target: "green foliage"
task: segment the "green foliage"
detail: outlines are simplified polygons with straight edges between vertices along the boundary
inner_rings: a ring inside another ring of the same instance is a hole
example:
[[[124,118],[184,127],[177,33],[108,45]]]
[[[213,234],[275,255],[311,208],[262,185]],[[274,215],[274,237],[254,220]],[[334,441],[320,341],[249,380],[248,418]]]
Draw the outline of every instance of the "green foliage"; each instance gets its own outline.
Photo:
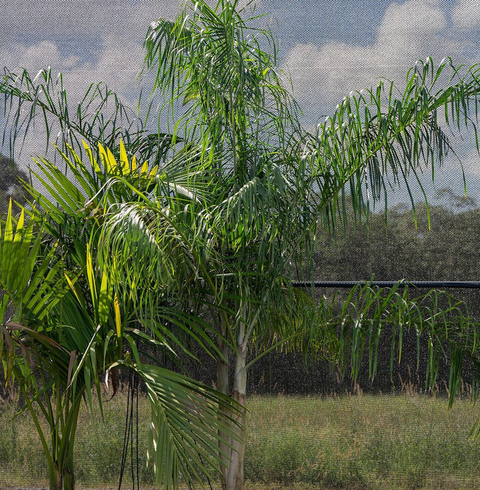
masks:
[[[18,383],[39,434],[48,463],[51,488],[73,488],[73,452],[79,409],[84,398],[92,409],[92,387],[96,388],[101,413],[100,373],[106,371],[114,379],[112,372],[116,369],[134,370],[148,389],[152,410],[150,459],[154,461],[157,478],[169,488],[178,485],[180,476],[190,482],[202,475],[206,465],[213,466],[212,459],[217,462],[217,429],[228,435],[230,418],[222,413],[236,414],[236,408],[226,396],[185,377],[147,363],[141,345],[157,345],[164,350],[187,349],[170,331],[170,324],[175,324],[194,339],[206,338],[203,323],[195,317],[173,307],[161,296],[140,315],[133,306],[137,300],[137,289],[121,290],[123,263],[120,257],[104,267],[98,257],[102,226],[109,203],[119,203],[126,192],[135,197],[142,193],[124,178],[136,174],[148,188],[152,179],[148,167],[137,168],[129,161],[122,142],[120,148],[120,167],[111,152],[100,146],[101,164],[97,163],[89,149],[90,168],[85,167],[76,153],[70,150],[71,160],[63,153],[62,159],[83,186],[78,190],[55,165],[43,158],[38,160],[38,177],[53,198],[47,198],[31,187],[30,191],[40,210],[23,211],[17,222],[8,212],[0,250],[0,280],[4,292],[1,314],[10,301],[16,309],[13,318],[3,321],[0,349],[7,382],[12,378]],[[164,279],[162,283],[166,294],[171,295],[177,285]],[[48,429],[42,426],[35,404],[48,424]],[[106,186],[94,179],[94,173],[105,179]],[[93,202],[93,210],[84,204],[90,197]],[[120,185],[112,186],[109,179],[117,179]]]
[[[217,189],[211,185],[193,232],[197,238],[207,231],[203,243],[217,247],[206,249],[208,272],[218,290],[211,295],[216,299],[225,298],[222,306],[231,310],[230,319],[224,319],[224,327],[241,345],[254,338],[257,346],[263,341],[267,345],[279,338],[298,340],[298,327],[306,322],[291,322],[292,331],[287,332],[288,323],[277,322],[268,316],[287,298],[292,264],[307,263],[314,247],[313,238],[319,221],[330,227],[345,219],[347,211],[344,190],[349,189],[354,213],[361,213],[371,205],[362,193],[367,181],[374,200],[380,199],[389,186],[402,182],[425,166],[441,163],[451,145],[438,123],[440,113],[445,112],[449,123],[457,128],[470,124],[469,114],[475,110],[478,93],[478,66],[461,73],[448,58],[437,67],[431,59],[419,63],[408,73],[406,87],[397,97],[395,84],[381,83],[377,88],[351,94],[342,101],[333,115],[320,125],[315,135],[303,133],[298,122],[297,107],[282,86],[274,57],[260,49],[261,40],[270,33],[251,30],[230,2],[219,1],[213,8],[199,1],[175,21],[159,20],[151,26],[146,39],[146,70],[156,70],[156,90],[173,104],[178,98],[185,104],[185,117],[179,119],[176,130],[183,137],[201,145],[206,165],[216,176]],[[367,291],[373,305],[381,302],[378,318],[388,309],[387,304]],[[348,325],[360,324],[360,318],[372,310],[366,306]],[[331,311],[325,305],[324,322]],[[276,325],[282,325],[283,331],[275,331]],[[308,264],[305,274],[312,274]]]
[[[171,136],[164,133],[151,134],[146,129],[148,118],[143,119],[136,117],[136,113],[122,103],[119,97],[102,82],[89,86],[82,100],[73,107],[63,83],[62,73],[56,77],[52,74],[51,68],[41,70],[34,79],[26,69],[17,74],[6,69],[0,84],[0,94],[4,94],[4,110],[7,117],[3,132],[3,141],[8,140],[13,158],[19,142],[23,146],[27,136],[37,123],[46,130],[45,152],[51,149],[52,141],[65,153],[69,145],[83,158],[83,141],[87,142],[96,154],[99,142],[119,156],[119,142],[122,138],[133,152],[138,152],[146,159],[160,161],[171,145]],[[54,140],[51,135],[56,135]]]

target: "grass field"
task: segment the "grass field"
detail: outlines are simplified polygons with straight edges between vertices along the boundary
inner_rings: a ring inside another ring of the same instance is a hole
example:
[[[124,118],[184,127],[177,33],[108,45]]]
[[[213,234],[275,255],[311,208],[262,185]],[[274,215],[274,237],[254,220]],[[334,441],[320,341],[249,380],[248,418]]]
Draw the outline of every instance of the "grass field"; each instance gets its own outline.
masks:
[[[358,395],[320,398],[283,396],[250,398],[246,467],[247,489],[306,489],[310,488],[375,490],[380,489],[480,489],[480,440],[474,441],[467,437],[476,419],[480,407],[473,407],[469,401],[459,401],[448,411],[446,399],[404,394],[400,395]],[[123,440],[126,397],[120,393],[104,405],[105,417],[103,423],[97,415],[92,418],[85,409],[82,414],[76,443],[77,483],[79,488],[117,488]],[[0,407],[0,482],[5,486],[46,486],[46,466],[33,424],[26,413],[9,422],[16,410],[11,403],[3,402]],[[153,486],[152,473],[145,460],[146,443],[139,449],[142,489]],[[149,409],[146,399],[140,399],[141,441],[146,441]],[[129,488],[129,469],[124,477],[125,488]]]

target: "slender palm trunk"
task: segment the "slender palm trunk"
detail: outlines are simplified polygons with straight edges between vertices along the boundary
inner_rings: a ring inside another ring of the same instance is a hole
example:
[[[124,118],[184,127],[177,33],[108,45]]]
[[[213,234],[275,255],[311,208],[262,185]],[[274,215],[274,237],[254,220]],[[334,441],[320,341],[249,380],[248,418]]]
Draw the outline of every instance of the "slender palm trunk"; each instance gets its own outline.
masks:
[[[75,490],[75,482],[73,460],[73,448],[74,434],[71,434],[72,440],[64,441],[68,446],[66,453],[62,454],[58,459],[52,459],[49,471],[50,490]]]
[[[55,463],[53,467],[54,468],[50,468],[50,490],[63,490],[63,481],[61,473],[58,468],[58,465]]]
[[[52,417],[49,421],[52,437],[52,444],[51,451],[47,456],[49,461],[50,481],[50,490],[75,490],[74,461],[74,446],[79,413],[82,399],[82,391],[74,398],[72,403],[65,399],[63,400],[59,399],[57,409],[63,411],[63,416],[64,424],[59,427],[59,421],[55,419],[54,412],[50,412]]]
[[[75,490],[75,480],[73,470],[73,458],[69,458],[71,465],[66,465],[62,468],[60,470],[56,461],[54,464],[54,466],[50,473],[50,490]]]
[[[240,436],[237,440],[228,437],[228,445],[220,443],[219,448],[226,453],[228,457],[221,456],[224,464],[221,470],[221,482],[222,490],[242,490],[244,481],[245,431],[246,416],[245,407],[246,398],[247,374],[246,364],[247,358],[247,345],[244,326],[240,324],[237,339],[237,347],[235,361],[235,368],[233,382],[233,389],[232,398],[243,407],[240,413],[228,415],[236,420],[239,424]],[[228,369],[228,364],[223,363],[219,360],[217,367],[218,383],[218,389],[223,392],[228,393],[229,384]],[[228,351],[228,347],[221,343],[220,347],[224,347],[225,351],[221,350],[227,359]]]
[[[240,424],[241,436],[240,440],[233,440],[231,443],[232,446],[230,460],[226,477],[226,490],[242,490],[244,481],[244,468],[246,424],[246,413],[245,409],[246,397],[246,390],[247,374],[246,365],[247,345],[243,343],[237,347],[234,380],[232,398],[242,406],[241,412],[235,417],[236,421]]]

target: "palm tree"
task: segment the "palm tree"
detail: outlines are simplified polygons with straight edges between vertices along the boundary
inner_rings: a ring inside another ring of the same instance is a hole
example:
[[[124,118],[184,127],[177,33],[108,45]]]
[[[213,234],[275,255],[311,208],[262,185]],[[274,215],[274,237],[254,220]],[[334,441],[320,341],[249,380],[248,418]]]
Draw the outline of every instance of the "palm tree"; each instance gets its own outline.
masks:
[[[270,33],[248,28],[235,1],[219,0],[213,8],[203,1],[194,2],[174,21],[159,19],[151,25],[146,38],[145,71],[153,70],[156,74],[155,90],[185,108],[177,130],[184,140],[198,143],[216,178],[205,211],[199,214],[197,227],[208,234],[205,267],[215,282],[217,293],[211,295],[212,304],[219,300],[226,313],[216,324],[222,356],[218,358],[218,388],[245,405],[248,346],[264,347],[289,340],[298,345],[305,341],[344,359],[352,347],[353,365],[357,365],[366,339],[373,342],[370,352],[373,357],[378,339],[372,327],[386,324],[407,314],[409,327],[422,329],[447,322],[452,328],[452,334],[442,336],[436,327],[429,334],[455,342],[472,327],[465,314],[452,304],[443,310],[429,310],[427,306],[437,295],[432,293],[414,303],[396,291],[389,293],[387,304],[380,299],[385,292],[368,289],[354,292],[339,316],[324,302],[315,311],[301,295],[292,291],[292,264],[308,263],[319,223],[332,227],[342,217],[346,186],[356,212],[368,211],[369,203],[363,194],[366,181],[370,185],[371,199],[376,200],[386,193],[390,178],[393,185],[403,181],[426,165],[436,165],[442,162],[450,145],[438,122],[443,111],[451,125],[470,125],[469,116],[476,106],[479,90],[478,67],[472,67],[462,78],[448,59],[436,68],[431,60],[417,65],[408,75],[406,88],[395,98],[396,86],[382,82],[377,88],[352,94],[341,102],[332,116],[319,126],[316,135],[304,132],[299,122],[299,109],[284,87],[274,57],[260,47],[272,42]],[[233,442],[230,457],[223,468],[222,487],[229,490],[240,489],[243,483],[243,442]],[[235,341],[235,367],[232,381],[228,376],[228,347],[223,338]],[[467,353],[473,354],[472,336],[461,344]],[[456,335],[448,314],[461,317]],[[337,345],[331,335],[339,325],[341,330]]]
[[[107,208],[121,205],[121,199],[129,193],[142,197],[142,187],[154,193],[165,191],[161,178],[169,172],[154,172],[145,165],[137,168],[135,160],[127,157],[124,145],[120,142],[120,162],[116,160],[110,150],[100,146],[101,161],[96,162],[89,147],[84,146],[90,158],[88,168],[73,150],[60,154],[79,185],[80,190],[54,165],[43,157],[37,161],[38,172],[33,172],[51,194],[48,198],[31,187],[30,192],[37,205],[31,211],[24,210],[16,223],[9,209],[0,248],[0,284],[3,291],[0,355],[6,366],[6,380],[18,383],[37,428],[48,461],[51,490],[74,489],[73,451],[78,416],[82,399],[86,399],[92,411],[92,389],[95,385],[101,411],[100,373],[105,372],[115,386],[115,370],[122,369],[135,372],[144,383],[152,409],[150,455],[158,481],[167,488],[177,487],[181,477],[189,484],[203,476],[221,460],[216,454],[218,428],[229,433],[231,421],[223,413],[235,414],[237,410],[227,397],[182,375],[167,370],[144,354],[143,346],[155,344],[160,352],[188,351],[182,338],[172,335],[172,324],[208,351],[215,351],[215,346],[207,341],[204,322],[184,310],[177,288],[186,287],[181,275],[170,272],[173,253],[158,266],[166,269],[162,282],[155,282],[156,294],[151,296],[148,305],[140,304],[138,292],[132,285],[133,276],[118,282],[121,272],[110,260],[108,268],[103,267],[98,254],[102,238],[102,226]],[[173,225],[154,244],[175,250],[177,238]],[[39,407],[48,424],[48,432],[42,429],[35,406]],[[14,305],[13,317],[9,318],[4,313],[9,305]],[[124,264],[119,256],[118,268]],[[165,198],[174,199],[167,191]],[[193,262],[185,266],[195,268]]]

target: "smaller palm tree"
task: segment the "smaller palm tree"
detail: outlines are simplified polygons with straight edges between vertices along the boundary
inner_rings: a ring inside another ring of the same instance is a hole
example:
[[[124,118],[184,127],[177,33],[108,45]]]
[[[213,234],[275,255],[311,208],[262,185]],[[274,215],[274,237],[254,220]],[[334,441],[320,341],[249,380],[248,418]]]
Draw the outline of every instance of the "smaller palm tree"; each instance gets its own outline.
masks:
[[[101,372],[114,383],[114,371],[120,369],[136,373],[144,384],[152,409],[149,457],[153,463],[158,482],[168,488],[177,487],[181,478],[189,485],[218,465],[218,432],[231,434],[231,419],[225,413],[236,414],[237,408],[228,397],[187,377],[166,369],[153,359],[144,355],[146,345],[155,345],[159,350],[173,354],[179,348],[188,353],[180,336],[171,334],[174,326],[209,351],[216,348],[205,333],[205,323],[189,311],[177,289],[194,274],[195,262],[189,262],[190,273],[177,274],[175,268],[179,247],[187,247],[173,231],[174,226],[170,221],[163,235],[163,258],[158,267],[166,269],[148,301],[142,295],[142,303],[134,284],[135,278],[122,275],[122,262],[133,257],[110,258],[107,264],[101,257],[103,223],[122,209],[121,200],[131,193],[141,200],[143,190],[159,187],[171,190],[170,184],[165,188],[160,173],[127,157],[124,145],[120,143],[120,158],[117,162],[110,150],[100,146],[101,161],[97,162],[88,146],[89,166],[85,166],[76,152],[61,153],[64,162],[77,180],[78,188],[54,165],[44,158],[37,160],[38,169],[35,173],[50,193],[48,198],[27,185],[36,204],[29,212],[24,208],[17,221],[8,211],[0,244],[0,287],[4,292],[0,308],[0,357],[4,363],[7,383],[17,382],[26,400],[26,405],[36,425],[48,463],[51,490],[69,490],[74,488],[74,445],[79,411],[84,399],[93,411],[92,397],[95,391],[102,411]],[[47,422],[48,430],[43,430],[36,406]],[[136,243],[138,255],[146,243]],[[10,318],[6,313],[8,305],[14,307]],[[135,216],[130,222],[135,226]],[[179,185],[185,194],[187,189]]]

